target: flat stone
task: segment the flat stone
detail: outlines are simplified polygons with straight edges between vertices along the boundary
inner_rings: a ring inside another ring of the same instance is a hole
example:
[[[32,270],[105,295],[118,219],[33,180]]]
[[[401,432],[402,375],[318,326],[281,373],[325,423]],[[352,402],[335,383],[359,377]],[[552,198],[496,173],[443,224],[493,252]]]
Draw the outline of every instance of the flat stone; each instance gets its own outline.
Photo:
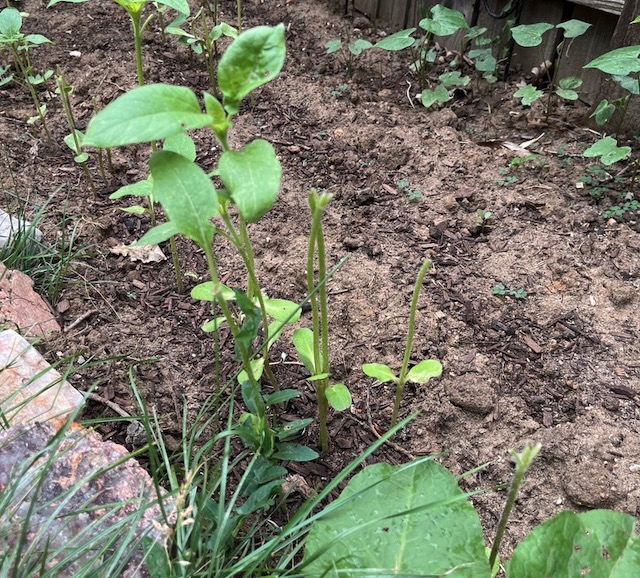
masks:
[[[40,337],[52,332],[60,332],[60,327],[51,308],[44,299],[33,290],[33,283],[30,277],[19,271],[8,269],[0,262],[0,324],[8,322],[14,324],[22,334],[28,337]]]
[[[13,330],[0,331],[0,414],[11,425],[45,421],[54,418],[66,418],[83,403],[83,395],[74,388],[21,336]]]
[[[451,403],[456,406],[469,412],[484,415],[489,413],[494,409],[496,395],[494,390],[490,386],[486,384],[486,378],[481,374],[468,373],[453,378],[449,378],[445,384],[445,389]]]
[[[0,432],[0,493],[6,496],[0,519],[0,527],[7,529],[0,537],[0,552],[16,552],[16,561],[8,560],[7,574],[12,574],[14,562],[22,568],[39,568],[42,563],[50,574],[60,578],[98,575],[98,567],[117,561],[110,575],[127,578],[144,578],[150,575],[143,561],[144,555],[141,540],[153,540],[162,547],[169,534],[168,526],[163,523],[150,475],[133,459],[127,459],[129,454],[123,446],[110,442],[104,442],[97,433],[72,423],[64,436],[56,436],[57,428],[50,422],[42,424],[25,424]],[[21,551],[16,551],[25,525],[28,524]]]
[[[40,241],[42,238],[42,232],[31,224],[30,222],[10,215],[1,209],[0,210],[0,249],[10,242],[11,238],[24,233],[29,233],[36,241]]]

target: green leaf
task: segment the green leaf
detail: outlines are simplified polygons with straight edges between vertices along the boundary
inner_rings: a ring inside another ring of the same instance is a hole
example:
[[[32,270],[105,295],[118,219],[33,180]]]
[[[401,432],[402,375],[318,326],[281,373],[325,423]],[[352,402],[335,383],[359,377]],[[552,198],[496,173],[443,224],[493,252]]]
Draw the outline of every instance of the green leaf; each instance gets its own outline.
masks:
[[[270,210],[277,199],[282,171],[280,163],[271,144],[261,139],[256,139],[239,151],[228,150],[224,152],[219,161],[219,175],[244,219],[250,222],[255,222]]]
[[[154,0],[154,2],[163,5],[170,7],[177,11],[181,14],[188,16],[190,13],[190,9],[187,0]]]
[[[368,363],[362,365],[362,369],[365,374],[383,383],[391,381],[398,382],[398,379],[389,366],[377,363]]]
[[[639,83],[637,77],[630,76],[616,75],[612,75],[612,79],[619,84],[622,88],[635,95],[640,95],[640,88]]]
[[[285,31],[283,23],[275,27],[259,26],[245,31],[233,42],[223,55],[218,66],[218,83],[223,96],[223,104],[228,113],[237,114],[240,101],[254,89],[268,82],[277,76],[282,68],[285,56]]]
[[[559,87],[563,89],[569,89],[573,90],[579,88],[583,84],[583,80],[579,78],[575,77],[565,77],[559,81]]]
[[[595,143],[583,152],[584,157],[600,157],[601,162],[606,165],[609,165],[619,161],[626,157],[631,151],[631,147],[626,146],[622,147],[618,147],[617,140],[610,136],[606,136]]]
[[[222,105],[218,99],[206,92],[204,92],[204,99],[206,111],[213,119],[212,124],[215,132],[228,129],[230,125],[227,119],[227,116]]]
[[[406,380],[418,384],[424,384],[434,377],[439,377],[442,373],[443,368],[440,361],[432,359],[430,360],[425,360],[412,367],[406,375]]]
[[[57,4],[62,2],[67,3],[78,4],[83,3],[89,1],[87,0],[52,0],[47,4],[47,8],[51,7]]]
[[[597,124],[601,126],[607,123],[615,112],[616,108],[614,104],[610,103],[604,98],[598,105],[595,110],[589,117],[591,118],[595,117]]]
[[[347,387],[343,384],[335,384],[326,388],[325,393],[328,401],[332,408],[338,411],[343,411],[352,406],[352,397]]]
[[[167,151],[158,151],[150,158],[150,168],[154,183],[153,190],[153,195],[162,205],[168,217],[175,225],[182,234],[196,242],[202,247],[206,247],[212,244],[215,229],[210,219],[218,213],[218,205],[216,192],[212,182],[201,168],[181,155]]]
[[[309,372],[313,375],[316,373],[314,357],[314,338],[313,331],[308,328],[299,328],[294,331],[292,337],[293,343],[303,363]]]
[[[219,317],[204,323],[201,327],[202,331],[206,333],[211,333],[217,331],[222,325],[226,321],[226,317]]]
[[[470,81],[470,77],[466,76],[462,77],[460,71],[454,71],[439,75],[439,79],[445,87],[460,86],[464,86],[468,85]]]
[[[449,36],[461,29],[468,29],[469,27],[464,16],[461,12],[437,4],[431,8],[432,18],[426,18],[420,21],[419,26],[423,29],[428,31],[437,36]]]
[[[339,39],[335,39],[330,41],[325,44],[326,52],[327,54],[331,54],[341,49],[342,45],[342,41]]]
[[[578,93],[572,90],[568,90],[559,88],[555,90],[555,92],[558,96],[566,100],[573,101],[577,100],[579,97]]]
[[[46,37],[40,34],[30,34],[25,36],[23,40],[28,43],[35,45],[43,45],[41,44],[51,43],[51,41]],[[46,72],[51,72],[47,77],[48,79],[52,74],[51,70]]]
[[[178,132],[166,138],[163,144],[162,150],[174,152],[181,155],[191,161],[195,161],[196,157],[196,147],[192,138],[184,132]]]
[[[451,97],[448,90],[444,85],[440,84],[433,90],[426,89],[422,91],[421,98],[422,105],[428,108],[434,104],[438,102],[443,103],[448,101]]]
[[[131,245],[134,246],[141,246],[158,244],[167,240],[178,233],[177,228],[173,222],[169,221],[156,226],[148,231],[136,242]]]
[[[301,310],[297,303],[282,299],[264,299],[265,308],[265,312],[270,316],[281,323],[295,323],[300,319]]]
[[[268,395],[264,398],[267,406],[271,406],[275,405],[282,404],[301,395],[300,391],[292,389],[283,389],[285,390],[280,390]]]
[[[526,106],[530,105],[541,97],[545,94],[532,85],[526,85],[514,93],[514,97],[522,99],[522,104]]]
[[[360,55],[363,51],[369,49],[373,47],[372,43],[364,39],[359,39],[349,44],[348,48],[351,53],[356,56]]]
[[[129,185],[125,185],[110,195],[109,198],[113,200],[121,198],[125,196],[136,196],[145,197],[150,195],[153,191],[153,181],[149,179],[146,179]]]
[[[338,499],[328,506],[314,523],[307,539],[303,561],[305,576],[322,576],[326,578],[365,576],[451,576],[469,578],[490,578],[490,571],[480,521],[475,510],[458,487],[456,480],[446,469],[431,460],[424,460],[401,466],[393,466],[382,463],[366,467],[351,480]]]
[[[540,45],[542,42],[542,35],[546,32],[554,27],[551,23],[542,22],[541,23],[520,25],[512,28],[511,33],[514,40],[517,44],[523,47],[532,47]]]
[[[75,141],[73,134],[69,134],[64,137],[63,140],[68,147],[77,155],[81,153],[76,146]],[[85,135],[79,131],[75,129],[76,136],[81,144],[82,141],[81,137]]]
[[[558,23],[556,27],[564,30],[564,38],[575,38],[580,36],[584,34],[592,25],[583,21],[575,19],[572,19],[565,22],[559,24]]]
[[[191,297],[197,300],[206,301],[215,301],[214,296],[214,286],[212,281],[208,281],[195,286],[191,291]],[[224,284],[220,283],[218,284],[219,290],[219,297],[225,301],[231,301],[235,300],[235,291]]]
[[[212,123],[212,118],[201,111],[195,94],[190,88],[160,84],[151,84],[135,88],[119,97],[96,115],[89,123],[83,145],[101,148],[108,148],[130,144],[160,140],[185,130],[203,127]]]
[[[22,17],[19,11],[14,8],[6,8],[0,11],[0,34],[10,41],[17,38],[22,25]]]
[[[132,206],[121,208],[122,211],[130,214],[141,215],[145,214],[148,210],[146,208],[140,205],[132,205]]]
[[[634,531],[635,517],[618,512],[603,510],[595,510],[581,514],[565,511],[535,528],[516,548],[507,568],[508,578],[543,578],[550,576],[557,578],[571,578],[588,575],[600,578],[629,578],[640,574],[640,540]]]
[[[319,454],[310,448],[296,443],[276,443],[276,451],[270,456],[274,459],[286,461],[296,461],[300,462],[309,461],[319,458]]]
[[[244,292],[236,288],[234,291],[236,303],[246,318],[235,337],[235,353],[238,360],[243,361],[242,350],[249,352],[257,336],[262,318],[259,310]]]
[[[264,368],[265,361],[264,358],[258,358],[250,361],[251,368],[255,379],[258,380],[261,378]],[[244,369],[239,372],[237,379],[238,383],[242,385],[244,382],[249,380],[248,372]]]
[[[247,380],[241,383],[241,394],[246,407],[254,416],[263,417],[265,413],[265,405],[259,390],[258,387],[251,382]]]
[[[584,66],[584,68],[595,68],[612,75],[618,75],[627,76],[635,72],[640,72],[640,45],[633,45],[620,48],[610,51],[596,58]]]
[[[389,51],[398,51],[410,47],[416,41],[411,35],[417,29],[413,28],[409,28],[397,32],[381,40],[374,45],[373,47]]]

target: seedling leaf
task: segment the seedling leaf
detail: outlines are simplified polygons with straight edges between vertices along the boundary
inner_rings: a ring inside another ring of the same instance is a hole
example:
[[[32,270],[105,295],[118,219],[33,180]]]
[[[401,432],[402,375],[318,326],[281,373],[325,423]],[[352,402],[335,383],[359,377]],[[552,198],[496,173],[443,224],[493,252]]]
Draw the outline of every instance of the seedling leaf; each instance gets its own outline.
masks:
[[[409,47],[416,41],[411,35],[417,29],[413,28],[403,30],[399,31],[381,40],[374,45],[373,47],[389,51],[399,51]]]
[[[341,49],[342,45],[342,41],[339,39],[335,39],[330,41],[325,44],[326,51],[327,54],[331,54]]]
[[[17,9],[8,7],[0,11],[0,34],[8,40],[14,39],[19,34],[22,24],[22,17],[20,13]]]
[[[626,76],[636,72],[640,72],[640,45],[633,45],[612,50],[596,58],[584,66],[584,68],[596,68],[606,73],[613,75],[621,75]]]
[[[319,454],[310,448],[296,443],[282,443],[277,445],[277,449],[271,456],[273,459],[285,461],[298,461],[300,462],[313,460],[319,457]]]
[[[176,225],[173,222],[169,221],[156,226],[148,231],[136,242],[131,245],[136,246],[155,245],[165,241],[179,232]]]
[[[579,88],[583,83],[582,79],[575,77],[567,77],[560,80],[558,84],[558,87],[555,91],[557,95],[564,99],[569,100],[577,100],[579,95],[574,89]]]
[[[261,378],[264,368],[264,358],[258,358],[250,361],[251,368],[255,379],[258,380]],[[238,375],[237,379],[239,384],[243,383],[249,379],[247,371],[243,369]]]
[[[427,89],[423,90],[421,97],[421,101],[424,106],[428,108],[437,102],[444,103],[451,99],[448,89],[444,85],[440,84],[436,88],[435,90],[431,90]]]
[[[514,93],[514,97],[522,99],[522,105],[530,105],[541,97],[545,94],[532,85],[526,85]]]
[[[540,22],[542,23],[520,25],[516,26],[511,29],[512,37],[517,44],[523,47],[532,47],[540,45],[542,42],[542,34],[555,27],[551,23]]]
[[[462,77],[460,71],[454,71],[452,72],[445,73],[439,76],[439,79],[445,87],[460,86],[464,86],[468,85],[470,81],[470,77],[466,76]]]
[[[241,214],[249,222],[254,222],[267,213],[276,201],[280,184],[281,174],[281,165],[271,144],[261,139],[255,139],[238,152],[230,150],[223,153],[219,162],[219,175]]]
[[[162,205],[169,219],[174,222],[180,232],[203,247],[207,247],[212,243],[215,230],[210,220],[218,213],[218,205],[216,192],[212,182],[201,168],[181,155],[168,151],[158,151],[150,158],[150,167],[154,182],[153,191],[154,196]]]
[[[584,157],[600,157],[601,162],[606,165],[610,165],[623,159],[632,151],[630,146],[618,147],[617,140],[610,136],[606,136],[595,143],[583,152]]]
[[[301,392],[297,390],[291,389],[284,389],[265,396],[265,402],[267,406],[271,406],[281,404],[300,396]]]
[[[301,360],[309,372],[313,375],[316,374],[314,356],[314,342],[312,329],[306,328],[298,328],[293,333],[292,339],[295,347]]]
[[[189,16],[190,12],[190,8],[186,0],[154,0],[156,3],[168,6],[168,7],[172,8],[181,14]]]
[[[212,123],[212,117],[201,111],[195,94],[190,88],[160,84],[151,84],[135,88],[119,97],[96,115],[88,125],[83,145],[101,148],[108,148],[130,144],[160,140],[185,130],[203,127]]]
[[[137,196],[144,197],[150,195],[153,190],[153,181],[149,179],[144,179],[146,180],[139,181],[133,184],[123,186],[109,196],[110,199],[115,200],[127,196]]]
[[[163,150],[174,152],[181,155],[191,161],[195,161],[196,157],[196,147],[194,142],[185,132],[179,132],[166,138],[163,145]]]
[[[419,384],[426,384],[431,378],[441,376],[443,368],[439,360],[432,359],[430,360],[425,360],[412,367],[407,374],[406,379],[411,382]]]
[[[589,118],[595,117],[596,123],[601,126],[607,123],[615,112],[616,108],[614,104],[610,103],[604,98],[598,105],[595,110]]]
[[[191,291],[191,297],[197,300],[206,301],[214,301],[214,292],[213,290],[214,286],[212,281],[208,281],[195,286]],[[219,282],[218,286],[219,290],[219,297],[225,301],[231,301],[235,300],[235,295],[234,290]]]
[[[223,104],[229,114],[237,114],[239,105],[242,99],[254,89],[270,81],[278,75],[283,66],[285,55],[284,24],[274,27],[260,26],[247,30],[232,43],[223,55],[218,66],[218,83],[223,96]]]
[[[402,466],[394,466],[382,463],[366,467],[351,480],[338,499],[331,504],[329,512],[320,515],[313,525],[306,542],[303,562],[305,575],[329,578],[364,575],[393,576],[472,576],[476,578],[490,578],[490,571],[479,518],[475,510],[458,487],[456,480],[445,468],[430,459]],[[415,547],[417,539],[429,547]]]
[[[368,376],[373,378],[383,383],[391,381],[397,382],[398,379],[390,368],[390,367],[384,364],[374,363],[366,363],[368,364],[363,364],[362,369],[364,373]]]
[[[295,323],[300,319],[301,310],[297,303],[282,299],[265,299],[265,312],[276,320],[282,323]]]
[[[348,48],[351,53],[356,56],[360,55],[363,51],[372,48],[372,43],[363,39],[359,39],[354,42],[349,44]]]
[[[325,393],[328,401],[332,408],[338,411],[343,411],[349,408],[352,403],[352,397],[347,387],[343,384],[335,384],[326,388]]]
[[[437,36],[448,36],[453,34],[459,30],[469,28],[463,14],[457,10],[453,10],[438,4],[431,8],[432,18],[426,18],[420,21],[419,26],[423,29]]]
[[[580,20],[572,19],[565,22],[557,24],[556,28],[560,28],[564,30],[564,38],[575,38],[580,36],[584,34],[592,25]]]

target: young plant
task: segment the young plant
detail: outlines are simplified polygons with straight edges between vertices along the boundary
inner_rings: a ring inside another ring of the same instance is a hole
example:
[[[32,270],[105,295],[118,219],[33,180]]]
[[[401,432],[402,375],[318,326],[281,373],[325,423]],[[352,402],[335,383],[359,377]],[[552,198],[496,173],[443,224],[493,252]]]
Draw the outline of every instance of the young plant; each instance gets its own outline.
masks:
[[[396,183],[397,188],[401,191],[406,194],[408,199],[411,201],[417,200],[422,197],[422,193],[420,190],[412,188],[409,181],[406,179],[402,179]]]
[[[519,289],[513,286],[506,287],[502,282],[492,287],[492,294],[498,296],[509,296],[517,300],[523,300],[527,298],[528,294],[526,290],[522,288]]]
[[[388,365],[377,363],[367,363],[362,366],[363,372],[367,375],[383,383],[391,381],[396,384],[396,392],[391,423],[391,428],[396,424],[401,400],[406,382],[410,382],[422,385],[427,383],[432,377],[439,377],[442,373],[442,366],[440,361],[433,359],[423,360],[409,369],[409,364],[413,343],[415,327],[415,319],[420,291],[425,276],[432,262],[428,258],[423,264],[419,272],[414,289],[410,310],[407,338],[402,366],[398,377]]]
[[[327,453],[329,446],[329,441],[327,428],[328,405],[341,412],[351,406],[352,401],[350,392],[344,384],[329,385],[330,365],[327,292],[326,283],[328,279],[322,223],[322,216],[333,195],[312,190],[309,199],[312,216],[312,226],[309,241],[307,264],[307,284],[310,296],[313,329],[301,328],[295,331],[293,337],[294,345],[302,361],[311,374],[309,380],[315,384],[319,417],[320,444],[322,452]],[[317,279],[315,273],[315,257],[317,256]]]
[[[71,150],[74,154],[74,161],[81,166],[95,199],[97,194],[91,174],[87,166],[87,161],[89,157],[88,153],[82,150],[82,141],[84,138],[84,133],[76,129],[74,118],[69,96],[73,91],[73,87],[66,82],[64,75],[59,68],[56,77],[57,90],[56,91],[60,96],[71,133],[64,138],[64,142]]]
[[[137,143],[161,141],[188,130],[206,127],[212,130],[223,150],[215,171],[207,174],[192,158],[171,150],[156,150],[150,160],[151,181],[149,186],[154,197],[162,206],[169,221],[153,227],[137,244],[152,244],[164,241],[177,234],[182,234],[201,247],[206,257],[211,281],[208,296],[220,309],[234,337],[236,353],[252,387],[259,391],[260,387],[251,363],[253,355],[251,351],[255,327],[243,324],[232,312],[225,287],[219,280],[212,244],[217,233],[225,236],[238,250],[247,268],[248,278],[246,301],[240,304],[243,314],[252,309],[244,303],[258,300],[265,342],[269,343],[267,312],[255,271],[253,254],[246,223],[255,222],[268,212],[277,199],[281,175],[281,168],[274,149],[266,140],[256,139],[239,150],[232,149],[228,142],[228,132],[233,125],[232,119],[239,111],[240,103],[250,92],[277,77],[283,65],[285,54],[284,25],[274,27],[260,26],[246,31],[234,41],[220,60],[217,76],[222,102],[208,93],[204,93],[205,112],[201,109],[195,94],[190,88],[159,84],[139,87],[121,96],[100,112],[88,125],[84,145],[105,148]],[[238,226],[233,223],[229,213],[232,204],[239,213]],[[226,189],[218,192],[212,180],[214,175],[219,177]],[[213,226],[213,217],[220,217],[225,227]],[[236,300],[243,293],[237,291]]]
[[[546,66],[544,68],[549,85],[547,91],[546,114],[546,122],[548,122],[551,111],[554,94],[565,100],[574,101],[578,99],[577,89],[582,85],[582,80],[576,77],[566,77],[558,80],[559,72],[567,39],[571,43],[576,38],[583,35],[592,24],[573,19],[556,25],[544,22],[533,24],[515,26],[511,30],[513,40],[521,47],[533,47],[541,45],[544,33],[554,28],[563,29],[563,40],[557,45],[555,62],[553,67]],[[522,104],[528,106],[543,96],[544,91],[528,83],[519,89],[513,96],[522,99]],[[546,57],[543,51],[541,62],[546,62]],[[553,68],[553,74],[549,71]]]
[[[45,119],[46,105],[41,103],[38,94],[37,87],[44,84],[54,73],[50,70],[40,74],[36,72],[32,63],[30,54],[33,49],[51,41],[41,34],[24,34],[21,30],[23,22],[22,14],[16,8],[5,8],[0,13],[0,52],[8,52],[13,60],[11,65],[0,66],[0,86],[9,82],[13,81],[29,90],[37,114],[26,121],[30,124],[40,121],[48,139],[52,140]]]

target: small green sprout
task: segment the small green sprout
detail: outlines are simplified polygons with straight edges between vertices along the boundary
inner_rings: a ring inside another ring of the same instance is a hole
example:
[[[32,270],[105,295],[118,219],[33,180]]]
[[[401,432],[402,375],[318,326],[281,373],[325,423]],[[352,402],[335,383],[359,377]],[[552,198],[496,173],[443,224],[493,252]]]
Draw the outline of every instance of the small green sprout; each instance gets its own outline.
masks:
[[[508,296],[513,298],[517,300],[523,300],[527,298],[528,294],[526,290],[522,288],[519,289],[513,286],[506,287],[502,282],[492,287],[492,294],[499,296]]]
[[[415,189],[411,188],[409,180],[403,179],[396,183],[397,188],[402,192],[405,193],[410,201],[418,200],[422,197],[422,193],[419,189]]]

